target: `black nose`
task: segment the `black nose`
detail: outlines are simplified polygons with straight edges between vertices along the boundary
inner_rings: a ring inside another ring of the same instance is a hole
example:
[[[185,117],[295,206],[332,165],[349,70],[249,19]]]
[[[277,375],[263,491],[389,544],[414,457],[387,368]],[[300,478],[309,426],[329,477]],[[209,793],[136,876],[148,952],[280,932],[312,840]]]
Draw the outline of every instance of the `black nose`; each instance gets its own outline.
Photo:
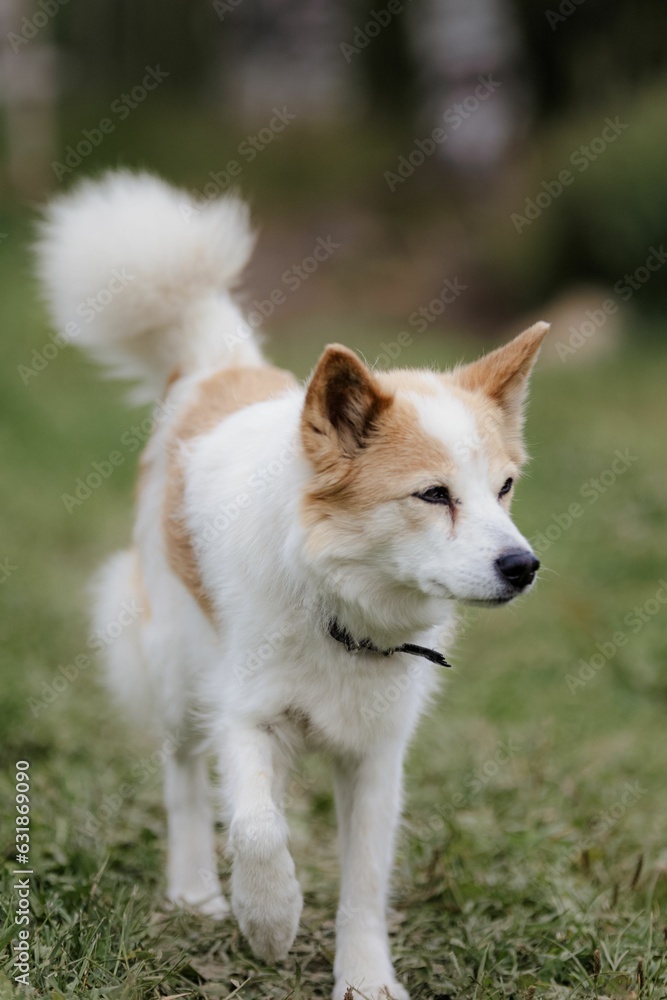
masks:
[[[520,549],[509,549],[496,560],[496,566],[502,576],[517,589],[523,589],[532,583],[540,562],[530,550]]]

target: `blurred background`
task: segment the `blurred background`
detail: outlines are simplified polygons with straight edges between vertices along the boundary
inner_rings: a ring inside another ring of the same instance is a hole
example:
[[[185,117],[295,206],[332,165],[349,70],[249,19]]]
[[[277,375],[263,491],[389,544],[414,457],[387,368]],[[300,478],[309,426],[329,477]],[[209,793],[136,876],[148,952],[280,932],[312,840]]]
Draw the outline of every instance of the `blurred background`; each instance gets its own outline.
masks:
[[[379,366],[445,364],[473,357],[540,318],[554,325],[533,380],[527,439],[534,460],[518,490],[515,519],[543,560],[539,586],[529,598],[501,613],[465,615],[446,690],[420,731],[409,763],[405,829],[399,852],[393,929],[398,968],[415,998],[589,997],[664,998],[667,979],[667,748],[665,743],[667,615],[666,421],[667,7],[659,0],[264,0],[0,0],[0,302],[0,463],[0,793],[12,802],[15,761],[29,760],[33,783],[33,997],[228,997],[242,982],[244,998],[327,997],[330,991],[336,863],[330,776],[318,758],[300,764],[287,803],[307,903],[295,953],[279,971],[259,967],[231,924],[220,930],[162,912],[163,821],[159,758],[111,711],[97,681],[85,590],[95,566],[130,537],[137,456],[152,427],[151,409],[128,411],[122,387],[100,381],[93,367],[50,328],[32,273],[29,245],[39,204],[83,178],[112,167],[148,168],[189,189],[200,203],[237,189],[250,201],[260,238],[241,293],[252,325],[266,332],[268,356],[305,378],[327,340],[343,341]],[[16,933],[9,909],[0,936],[0,997],[13,996],[10,947]],[[12,867],[14,835],[11,811],[2,811],[0,845]],[[11,897],[11,874],[4,873],[3,900]]]
[[[433,322],[481,336],[537,309],[578,330],[618,281],[644,264],[654,242],[663,238],[667,216],[667,191],[664,181],[667,98],[665,79],[667,14],[661,0],[417,0],[384,4],[307,0],[146,0],[139,4],[115,0],[79,4],[50,0],[1,0],[4,149],[2,209],[7,212],[65,188],[79,176],[117,165],[153,168],[209,197],[237,187],[252,201],[263,234],[248,285],[251,300],[280,286],[282,272],[305,257],[316,237],[330,235],[340,246],[320,274],[274,311],[273,329],[319,314],[401,322],[441,293],[446,278],[466,286]],[[634,305],[649,313],[665,304],[665,280],[647,281]],[[611,317],[602,336],[587,341],[592,350],[615,338],[618,318]]]

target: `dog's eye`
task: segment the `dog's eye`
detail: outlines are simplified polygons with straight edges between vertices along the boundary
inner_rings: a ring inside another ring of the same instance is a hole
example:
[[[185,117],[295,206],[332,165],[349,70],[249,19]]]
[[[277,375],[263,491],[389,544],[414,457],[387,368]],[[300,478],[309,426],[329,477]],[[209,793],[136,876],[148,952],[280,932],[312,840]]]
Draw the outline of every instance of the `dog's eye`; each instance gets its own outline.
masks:
[[[433,486],[422,492],[413,494],[416,497],[429,503],[451,505],[452,501],[450,493],[446,486]]]
[[[499,498],[506,496],[510,491],[513,485],[513,478],[508,478],[503,485],[499,493]]]

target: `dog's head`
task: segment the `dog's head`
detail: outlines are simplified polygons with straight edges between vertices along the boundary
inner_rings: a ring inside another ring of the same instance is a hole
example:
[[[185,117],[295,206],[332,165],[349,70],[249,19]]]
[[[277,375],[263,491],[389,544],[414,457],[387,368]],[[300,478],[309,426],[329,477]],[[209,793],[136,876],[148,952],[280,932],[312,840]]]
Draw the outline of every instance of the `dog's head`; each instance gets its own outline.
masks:
[[[526,457],[523,442],[523,414],[528,380],[548,325],[539,322],[507,344],[473,363],[442,374],[426,370],[371,371],[353,352],[337,344],[327,347],[309,380],[302,418],[302,442],[313,473],[305,492],[302,507],[308,563],[347,602],[360,598],[364,604],[386,601],[415,603],[415,597],[454,599],[471,603],[504,604],[530,587],[539,564],[529,545],[510,519],[510,505],[514,486]]]

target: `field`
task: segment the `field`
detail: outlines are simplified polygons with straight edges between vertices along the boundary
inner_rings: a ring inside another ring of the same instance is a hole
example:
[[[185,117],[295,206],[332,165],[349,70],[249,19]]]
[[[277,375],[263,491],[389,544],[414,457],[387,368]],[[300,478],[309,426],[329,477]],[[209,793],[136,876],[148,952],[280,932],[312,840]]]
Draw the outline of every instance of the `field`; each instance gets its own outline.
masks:
[[[596,997],[667,998],[667,675],[664,664],[667,629],[665,418],[666,350],[657,343],[582,365],[574,360],[538,368],[527,426],[533,461],[519,488],[515,509],[518,525],[538,546],[544,565],[537,591],[508,610],[465,615],[446,686],[419,732],[409,759],[404,822],[394,882],[393,942],[397,970],[415,1000]],[[11,251],[24,234],[13,230],[8,238],[0,293],[5,309],[4,362],[0,371],[3,524],[0,545],[2,620],[1,765],[4,929],[0,997],[15,996],[8,953],[15,938],[14,764],[26,759],[31,779],[32,985],[25,996],[66,998],[325,998],[331,988],[337,862],[332,798],[327,762],[313,756],[300,764],[289,790],[293,849],[306,897],[301,930],[289,962],[272,970],[256,963],[234,926],[166,912],[163,906],[164,821],[156,749],[129,732],[102,696],[87,638],[86,583],[98,561],[128,540],[138,446],[147,434],[146,414],[126,410],[119,387],[101,382],[74,349],[57,351],[41,370],[21,375],[48,342],[48,329],[22,255]],[[372,360],[397,330],[355,329],[329,320],[314,333],[281,331],[271,343],[272,355],[304,378],[326,340],[343,340]],[[405,351],[400,363],[449,362],[478,349],[433,333]],[[115,450],[123,458],[82,503],[66,505],[62,498]],[[227,872],[222,830],[219,867]]]

